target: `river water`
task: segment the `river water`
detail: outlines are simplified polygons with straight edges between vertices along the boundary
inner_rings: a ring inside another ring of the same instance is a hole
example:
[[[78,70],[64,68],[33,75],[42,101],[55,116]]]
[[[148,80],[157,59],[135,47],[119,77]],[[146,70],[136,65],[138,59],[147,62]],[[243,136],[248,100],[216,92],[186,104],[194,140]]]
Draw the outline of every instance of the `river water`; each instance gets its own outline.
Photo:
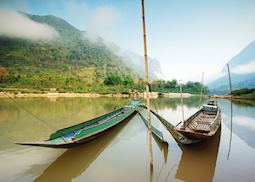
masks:
[[[154,170],[150,173],[149,166],[149,149],[147,129],[139,115],[136,115],[131,119],[119,125],[106,134],[91,142],[69,150],[22,146],[13,143],[19,141],[45,140],[54,130],[72,125],[108,112],[129,103],[132,99],[95,98],[91,99],[85,98],[16,98],[14,103],[11,99],[0,98],[0,181],[62,181],[81,181],[96,182],[101,181],[114,182],[171,181],[192,181],[196,182],[217,181],[254,181],[255,175],[255,102],[247,101],[236,101],[232,103],[232,113],[231,109],[231,102],[227,100],[218,100],[222,113],[222,123],[221,128],[213,138],[200,144],[181,148],[174,140],[166,129],[154,117],[152,122],[154,126],[161,130],[168,145],[153,138],[153,158]],[[152,108],[157,109],[158,113],[174,125],[182,119],[180,98],[159,98],[152,100]],[[200,104],[199,97],[184,98],[184,113],[186,118],[198,110]],[[29,112],[42,120],[40,121],[27,112]],[[207,103],[207,98],[201,101]]]

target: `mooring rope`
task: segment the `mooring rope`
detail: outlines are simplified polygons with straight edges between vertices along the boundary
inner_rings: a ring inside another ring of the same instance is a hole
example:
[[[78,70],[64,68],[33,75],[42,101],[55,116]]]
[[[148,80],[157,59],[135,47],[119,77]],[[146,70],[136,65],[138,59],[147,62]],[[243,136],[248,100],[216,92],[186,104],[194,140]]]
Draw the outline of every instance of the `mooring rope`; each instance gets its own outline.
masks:
[[[40,118],[33,113],[22,106],[14,99],[10,96],[3,92],[1,92],[9,98],[9,99],[13,101],[14,104],[15,102],[15,106],[19,109],[23,110],[32,116],[46,125],[52,129],[57,130],[57,128],[50,124],[46,121]]]

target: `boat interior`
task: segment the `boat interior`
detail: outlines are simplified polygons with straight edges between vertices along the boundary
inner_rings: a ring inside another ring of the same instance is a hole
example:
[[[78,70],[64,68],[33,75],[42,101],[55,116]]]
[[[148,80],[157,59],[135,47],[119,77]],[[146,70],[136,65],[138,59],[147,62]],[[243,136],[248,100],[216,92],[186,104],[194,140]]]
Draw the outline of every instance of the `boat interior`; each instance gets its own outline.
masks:
[[[187,127],[184,129],[197,132],[205,133],[209,133],[211,129],[211,125],[212,125],[216,116],[217,112],[205,112],[202,110],[200,110],[193,118],[186,121],[187,123]]]
[[[122,109],[118,112],[112,115],[110,115],[107,117],[101,120],[99,120],[89,125],[79,129],[71,132],[64,135],[63,136],[64,139],[67,140],[75,140],[76,138],[75,136],[81,132],[90,128],[100,125],[104,123],[112,120],[113,119],[118,117],[123,114],[127,111],[129,110],[126,108],[124,108]]]

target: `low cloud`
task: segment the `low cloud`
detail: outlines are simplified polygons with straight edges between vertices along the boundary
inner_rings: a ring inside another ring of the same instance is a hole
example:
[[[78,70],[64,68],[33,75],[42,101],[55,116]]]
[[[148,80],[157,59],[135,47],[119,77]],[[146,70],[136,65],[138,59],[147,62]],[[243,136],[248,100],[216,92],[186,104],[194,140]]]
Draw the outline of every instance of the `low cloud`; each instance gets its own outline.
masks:
[[[251,61],[250,63],[243,65],[239,65],[231,69],[231,73],[232,72],[236,74],[247,74],[255,72],[255,60]]]
[[[113,8],[106,6],[101,6],[94,11],[92,15],[91,28],[94,32],[99,32],[107,28],[113,24],[117,21],[117,12]]]
[[[113,36],[116,36],[116,28],[115,24],[118,23],[121,18],[119,11],[112,5],[101,4],[97,6],[92,6],[90,2],[84,1],[66,1],[63,3],[63,8],[60,12],[58,5],[57,7],[55,1],[45,1],[50,8],[52,13],[61,17],[64,11],[68,19],[65,19],[69,22],[74,26],[80,29],[85,31],[84,38],[88,39],[93,42],[97,42],[103,40],[98,37],[102,37],[104,40],[111,41]]]
[[[99,40],[98,36],[104,37],[106,39],[110,37],[111,33],[109,33],[109,27],[110,29],[112,25],[117,22],[118,13],[117,12],[114,8],[107,6],[101,6],[91,12],[91,19],[89,23],[89,25],[87,29],[87,33],[85,35],[90,41],[95,42]]]
[[[55,39],[59,37],[59,33],[52,27],[46,24],[39,23],[34,21],[30,19],[26,16],[22,14],[15,11],[3,8],[0,7],[0,35],[5,36],[16,38],[20,38],[32,40],[41,40],[50,41]]]

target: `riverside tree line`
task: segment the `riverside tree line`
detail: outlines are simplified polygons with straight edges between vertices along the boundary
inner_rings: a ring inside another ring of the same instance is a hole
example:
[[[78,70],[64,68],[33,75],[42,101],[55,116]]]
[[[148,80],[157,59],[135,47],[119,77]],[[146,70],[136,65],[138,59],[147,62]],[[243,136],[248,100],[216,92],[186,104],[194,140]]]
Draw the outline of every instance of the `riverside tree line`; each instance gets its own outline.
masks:
[[[136,91],[139,92],[145,92],[145,84],[144,80],[136,76],[114,73],[103,74],[102,70],[94,68],[87,68],[81,71],[81,74],[73,74],[74,70],[70,72],[45,71],[41,71],[30,75],[24,73],[22,74],[18,74],[14,72],[10,72],[4,67],[0,67],[0,87],[2,91],[25,92],[31,92],[35,93],[48,92],[53,89],[59,92],[68,92],[85,93],[92,92],[104,94],[111,93],[128,93]],[[156,92],[162,93],[173,92],[179,92],[179,84],[176,79],[171,80],[154,80],[150,82],[151,91]],[[196,94],[200,93],[201,87],[201,83],[197,82],[193,82],[189,81],[183,85],[183,92]],[[204,86],[203,87],[204,94],[208,92],[208,88]]]

